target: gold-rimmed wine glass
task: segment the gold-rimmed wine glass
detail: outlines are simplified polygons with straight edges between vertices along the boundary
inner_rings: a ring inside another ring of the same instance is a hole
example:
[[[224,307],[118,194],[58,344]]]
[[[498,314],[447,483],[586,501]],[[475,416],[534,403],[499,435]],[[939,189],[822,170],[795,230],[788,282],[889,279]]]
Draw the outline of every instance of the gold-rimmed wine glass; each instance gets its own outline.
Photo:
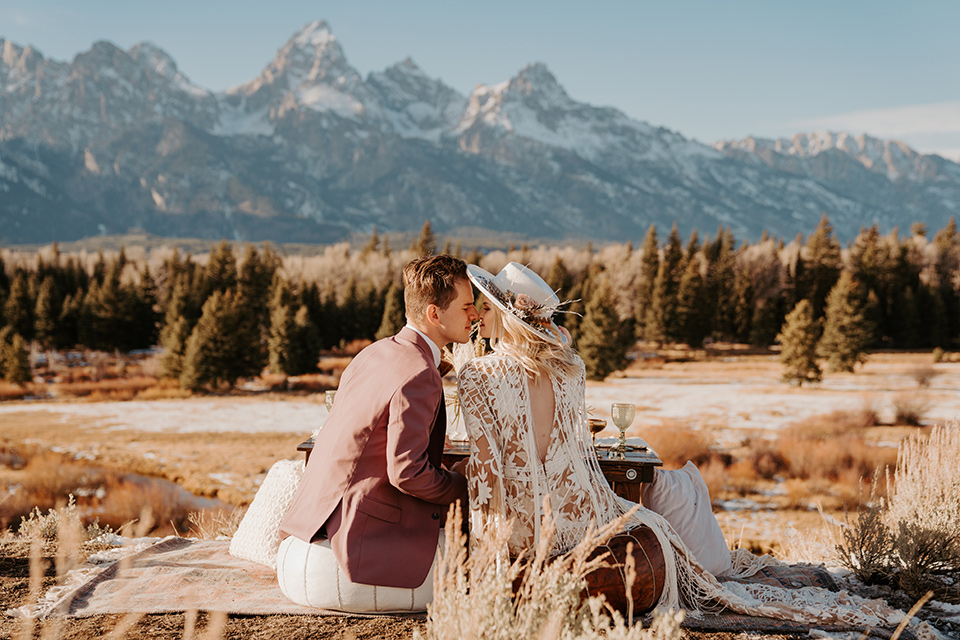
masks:
[[[634,420],[636,411],[635,405],[628,403],[613,403],[611,406],[611,419],[620,432],[620,438],[618,450],[622,458],[626,450],[626,431]]]
[[[602,431],[606,428],[606,420],[595,418],[588,418],[588,424],[591,435],[593,448],[596,449],[596,434]]]

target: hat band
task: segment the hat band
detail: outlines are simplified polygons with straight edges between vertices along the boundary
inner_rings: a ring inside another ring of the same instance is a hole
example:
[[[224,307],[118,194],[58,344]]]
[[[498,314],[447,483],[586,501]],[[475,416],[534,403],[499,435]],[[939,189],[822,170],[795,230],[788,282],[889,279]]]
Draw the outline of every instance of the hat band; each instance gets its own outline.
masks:
[[[492,294],[516,317],[526,323],[552,336],[551,326],[553,322],[552,318],[556,310],[539,303],[526,294],[514,294],[511,290],[504,291],[491,280],[481,276],[474,276],[483,281],[484,287]]]

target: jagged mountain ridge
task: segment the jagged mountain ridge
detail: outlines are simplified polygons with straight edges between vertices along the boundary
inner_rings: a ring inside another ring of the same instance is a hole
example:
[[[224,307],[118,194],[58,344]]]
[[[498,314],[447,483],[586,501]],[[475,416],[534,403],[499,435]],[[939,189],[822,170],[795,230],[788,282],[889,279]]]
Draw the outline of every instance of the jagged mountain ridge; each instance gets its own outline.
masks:
[[[938,227],[960,209],[960,165],[916,152],[899,143],[838,134],[816,134],[775,141],[750,138],[707,146],[608,108],[574,101],[544,64],[531,64],[505,83],[478,86],[468,97],[426,74],[410,58],[364,78],[348,62],[341,45],[325,22],[316,20],[293,35],[255,79],[218,94],[194,85],[160,47],[144,42],[126,51],[100,41],[68,63],[49,60],[33,49],[0,39],[0,160],[11,169],[0,175],[0,243],[40,242],[141,229],[163,235],[260,240],[331,242],[357,231],[416,231],[428,217],[440,233],[488,230],[536,238],[638,239],[650,223],[711,232],[723,224],[742,237],[757,237],[763,229],[786,236],[811,231],[825,211],[841,235],[853,235],[862,224],[907,225],[916,219]],[[28,188],[23,175],[45,184],[46,197]]]

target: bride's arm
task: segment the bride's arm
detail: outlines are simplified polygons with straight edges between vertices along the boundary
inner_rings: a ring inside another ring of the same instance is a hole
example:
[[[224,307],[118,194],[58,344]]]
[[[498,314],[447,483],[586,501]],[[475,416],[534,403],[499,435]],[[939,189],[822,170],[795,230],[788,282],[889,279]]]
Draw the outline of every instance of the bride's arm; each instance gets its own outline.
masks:
[[[471,512],[479,512],[484,518],[491,515],[503,513],[503,492],[501,463],[495,436],[496,428],[493,414],[487,403],[488,395],[484,388],[484,374],[471,363],[467,363],[462,370],[458,379],[458,388],[462,410],[470,442],[470,454],[466,469]]]

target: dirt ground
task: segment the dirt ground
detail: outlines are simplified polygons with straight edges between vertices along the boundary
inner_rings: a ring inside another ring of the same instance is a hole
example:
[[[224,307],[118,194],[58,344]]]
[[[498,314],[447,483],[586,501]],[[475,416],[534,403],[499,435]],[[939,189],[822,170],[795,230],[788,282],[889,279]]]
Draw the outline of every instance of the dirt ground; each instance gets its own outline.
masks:
[[[373,639],[399,640],[412,638],[415,631],[426,634],[426,622],[422,620],[386,616],[373,618],[291,615],[267,616],[229,616],[219,636],[213,635],[210,640],[217,637],[233,640],[274,640],[278,638],[297,640],[312,638]],[[107,615],[51,621],[38,625],[32,637],[55,638],[77,640],[108,636],[130,640],[182,640],[189,624],[188,613],[146,615],[138,618],[120,615]],[[0,543],[0,612],[23,604],[29,593],[29,561],[22,544]],[[810,637],[805,634],[775,635],[690,632],[686,636],[692,640],[743,640],[759,638],[774,640],[797,640]],[[24,631],[20,619],[0,615],[0,639],[21,638]],[[200,611],[194,624],[198,634],[214,630],[217,622],[214,616]],[[55,584],[56,576],[52,558],[46,558],[49,567],[43,580],[42,589],[47,589]],[[121,632],[125,625],[132,622],[131,626]]]

